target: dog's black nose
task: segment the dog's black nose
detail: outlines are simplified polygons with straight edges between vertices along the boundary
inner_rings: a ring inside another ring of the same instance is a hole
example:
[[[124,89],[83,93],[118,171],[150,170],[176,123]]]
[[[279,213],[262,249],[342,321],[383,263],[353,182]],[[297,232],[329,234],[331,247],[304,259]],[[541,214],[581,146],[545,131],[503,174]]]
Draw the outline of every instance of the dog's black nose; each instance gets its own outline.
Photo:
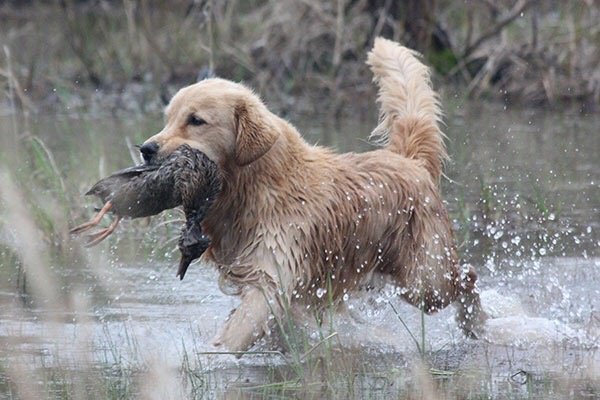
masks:
[[[139,149],[145,162],[148,163],[152,160],[153,156],[158,152],[159,148],[159,147],[158,143],[154,142],[150,142],[142,145]]]

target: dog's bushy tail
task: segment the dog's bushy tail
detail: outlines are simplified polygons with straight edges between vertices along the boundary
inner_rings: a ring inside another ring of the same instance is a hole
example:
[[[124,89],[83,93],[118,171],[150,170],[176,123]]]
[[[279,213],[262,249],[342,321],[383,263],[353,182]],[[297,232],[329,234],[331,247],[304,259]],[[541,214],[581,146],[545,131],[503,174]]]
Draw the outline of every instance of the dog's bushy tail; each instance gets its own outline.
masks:
[[[374,74],[374,81],[379,85],[378,100],[380,107],[379,123],[369,138],[404,156],[422,161],[425,167],[431,174],[434,181],[438,182],[442,172],[442,163],[447,156],[443,141],[444,136],[439,127],[441,116],[438,98],[431,86],[429,69],[418,60],[419,54],[396,43],[382,38],[377,38],[369,55],[367,62]]]

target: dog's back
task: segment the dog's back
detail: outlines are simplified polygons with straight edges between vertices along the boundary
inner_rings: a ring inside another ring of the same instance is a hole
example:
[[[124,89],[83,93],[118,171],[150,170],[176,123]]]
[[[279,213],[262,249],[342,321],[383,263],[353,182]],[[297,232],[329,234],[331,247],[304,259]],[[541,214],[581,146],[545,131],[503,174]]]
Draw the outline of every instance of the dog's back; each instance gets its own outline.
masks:
[[[441,114],[438,98],[431,86],[429,69],[417,59],[418,53],[383,38],[377,38],[367,61],[374,74],[374,80],[379,86],[378,102],[380,103],[380,122],[371,135],[373,140],[387,146],[388,149],[409,158],[421,160],[436,182],[440,179],[442,161],[447,157],[443,141],[443,135],[438,125]]]

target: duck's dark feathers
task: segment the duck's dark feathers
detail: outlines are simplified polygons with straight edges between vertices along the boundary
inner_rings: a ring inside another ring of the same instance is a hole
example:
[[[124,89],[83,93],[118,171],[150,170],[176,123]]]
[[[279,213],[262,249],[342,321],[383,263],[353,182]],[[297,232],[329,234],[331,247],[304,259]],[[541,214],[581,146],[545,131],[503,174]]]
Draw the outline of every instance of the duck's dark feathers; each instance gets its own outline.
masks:
[[[191,262],[201,256],[210,244],[210,239],[202,232],[201,223],[221,189],[221,179],[217,165],[203,153],[184,144],[158,164],[146,164],[123,169],[96,183],[86,194],[98,196],[104,203],[111,202],[110,211],[120,217],[139,218],[158,214],[164,210],[183,205],[186,221],[182,231],[179,246],[182,256],[177,274],[182,280]]]

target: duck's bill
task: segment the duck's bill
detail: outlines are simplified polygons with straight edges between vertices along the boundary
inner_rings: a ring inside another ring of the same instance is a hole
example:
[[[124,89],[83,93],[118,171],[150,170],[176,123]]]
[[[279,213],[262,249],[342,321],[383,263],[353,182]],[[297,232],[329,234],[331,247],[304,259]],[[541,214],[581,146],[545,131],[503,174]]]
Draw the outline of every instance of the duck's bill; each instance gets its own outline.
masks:
[[[180,280],[184,280],[183,279],[189,266],[193,260],[193,258],[189,256],[182,255],[181,259],[180,260],[179,266],[176,277],[179,277]]]

